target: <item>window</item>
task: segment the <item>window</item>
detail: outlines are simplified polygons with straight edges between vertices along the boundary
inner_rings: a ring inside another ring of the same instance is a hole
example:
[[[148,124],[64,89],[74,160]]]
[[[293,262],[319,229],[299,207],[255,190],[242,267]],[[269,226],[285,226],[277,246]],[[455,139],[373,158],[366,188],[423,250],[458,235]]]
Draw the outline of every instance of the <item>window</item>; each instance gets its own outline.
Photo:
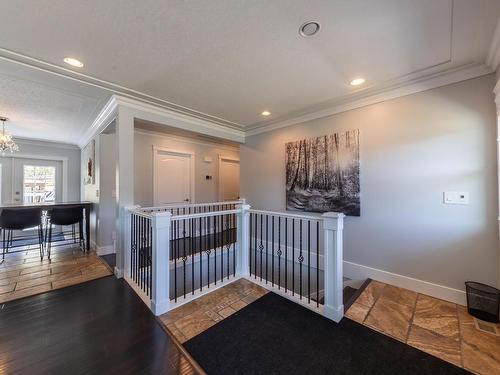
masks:
[[[48,166],[33,166],[25,165],[23,173],[23,199],[24,203],[35,203],[54,202],[56,192],[55,188],[56,182],[56,168]]]

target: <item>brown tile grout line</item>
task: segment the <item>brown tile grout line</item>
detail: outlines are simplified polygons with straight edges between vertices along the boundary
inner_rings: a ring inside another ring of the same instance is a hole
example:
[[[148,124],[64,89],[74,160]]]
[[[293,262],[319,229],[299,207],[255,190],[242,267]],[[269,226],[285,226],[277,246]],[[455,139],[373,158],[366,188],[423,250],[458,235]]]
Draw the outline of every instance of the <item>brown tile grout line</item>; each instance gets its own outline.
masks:
[[[372,327],[370,327],[365,324],[365,322],[375,305],[378,301],[382,295],[382,292],[381,292],[379,296],[374,300],[374,302],[370,308],[369,306],[369,309],[365,317],[362,322],[362,324],[370,328]],[[383,291],[388,284],[385,284],[382,290]],[[370,283],[371,285],[371,282],[374,280],[371,280]],[[369,286],[368,284],[366,288]]]
[[[465,369],[463,362],[463,348],[462,350],[463,344],[462,346],[463,342],[461,324],[459,311],[458,304],[455,304],[455,307],[457,315],[458,327],[459,333],[460,361],[461,367]]]
[[[66,272],[55,273],[57,274],[52,273],[53,269],[49,267],[50,275],[46,275],[32,278],[27,277],[27,279],[31,280],[35,280],[43,278],[48,276],[60,274],[64,274]],[[79,271],[81,276],[83,276],[84,275],[81,268],[84,268],[88,266],[88,265],[83,264],[78,271]],[[20,281],[16,281],[15,284],[15,286],[12,292],[8,292],[6,293],[11,293],[16,291],[17,285],[19,282]],[[113,272],[108,268],[110,267],[106,267],[112,274]],[[27,274],[23,274],[26,276],[30,275],[29,273]],[[22,275],[17,275],[19,276],[13,276],[15,277],[19,277]],[[67,278],[64,278],[60,280],[63,280]],[[38,284],[38,285],[42,285],[43,284]],[[101,261],[101,263],[105,264]],[[52,284],[52,280],[50,283]],[[36,286],[38,286],[37,285],[33,285]],[[74,267],[77,268],[79,267]]]
[[[420,293],[415,293],[417,294],[415,300],[413,307],[412,315],[410,319],[407,333],[406,337],[405,344],[407,344],[409,339],[410,333],[413,326],[414,317],[415,317],[417,303],[420,295]]]

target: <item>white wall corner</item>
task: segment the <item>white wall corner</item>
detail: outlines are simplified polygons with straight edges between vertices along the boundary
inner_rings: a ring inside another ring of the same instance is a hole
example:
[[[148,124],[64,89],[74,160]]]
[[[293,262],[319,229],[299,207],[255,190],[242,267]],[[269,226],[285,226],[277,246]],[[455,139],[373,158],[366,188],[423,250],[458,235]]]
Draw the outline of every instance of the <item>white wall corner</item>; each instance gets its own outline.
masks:
[[[500,65],[500,20],[499,18],[492,40],[487,58],[486,63],[493,71],[497,71]]]

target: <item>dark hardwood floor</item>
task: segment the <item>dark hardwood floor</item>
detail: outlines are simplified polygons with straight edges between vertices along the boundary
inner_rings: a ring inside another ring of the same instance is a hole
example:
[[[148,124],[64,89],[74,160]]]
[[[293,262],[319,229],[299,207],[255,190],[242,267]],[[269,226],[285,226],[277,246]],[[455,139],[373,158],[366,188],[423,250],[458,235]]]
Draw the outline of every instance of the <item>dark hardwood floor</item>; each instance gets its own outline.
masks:
[[[110,276],[101,279],[7,303],[0,304],[0,374],[7,374],[193,374],[197,372],[170,337],[161,327],[156,319],[125,282]]]

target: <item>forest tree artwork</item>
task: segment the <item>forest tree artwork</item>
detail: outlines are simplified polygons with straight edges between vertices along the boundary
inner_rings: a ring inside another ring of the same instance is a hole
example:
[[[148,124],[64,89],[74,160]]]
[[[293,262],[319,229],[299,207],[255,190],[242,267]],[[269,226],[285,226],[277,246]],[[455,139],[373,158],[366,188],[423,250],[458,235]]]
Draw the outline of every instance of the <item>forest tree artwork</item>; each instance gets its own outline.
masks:
[[[359,141],[359,129],[286,143],[286,201],[288,210],[315,212],[341,212],[350,216],[360,216]]]

